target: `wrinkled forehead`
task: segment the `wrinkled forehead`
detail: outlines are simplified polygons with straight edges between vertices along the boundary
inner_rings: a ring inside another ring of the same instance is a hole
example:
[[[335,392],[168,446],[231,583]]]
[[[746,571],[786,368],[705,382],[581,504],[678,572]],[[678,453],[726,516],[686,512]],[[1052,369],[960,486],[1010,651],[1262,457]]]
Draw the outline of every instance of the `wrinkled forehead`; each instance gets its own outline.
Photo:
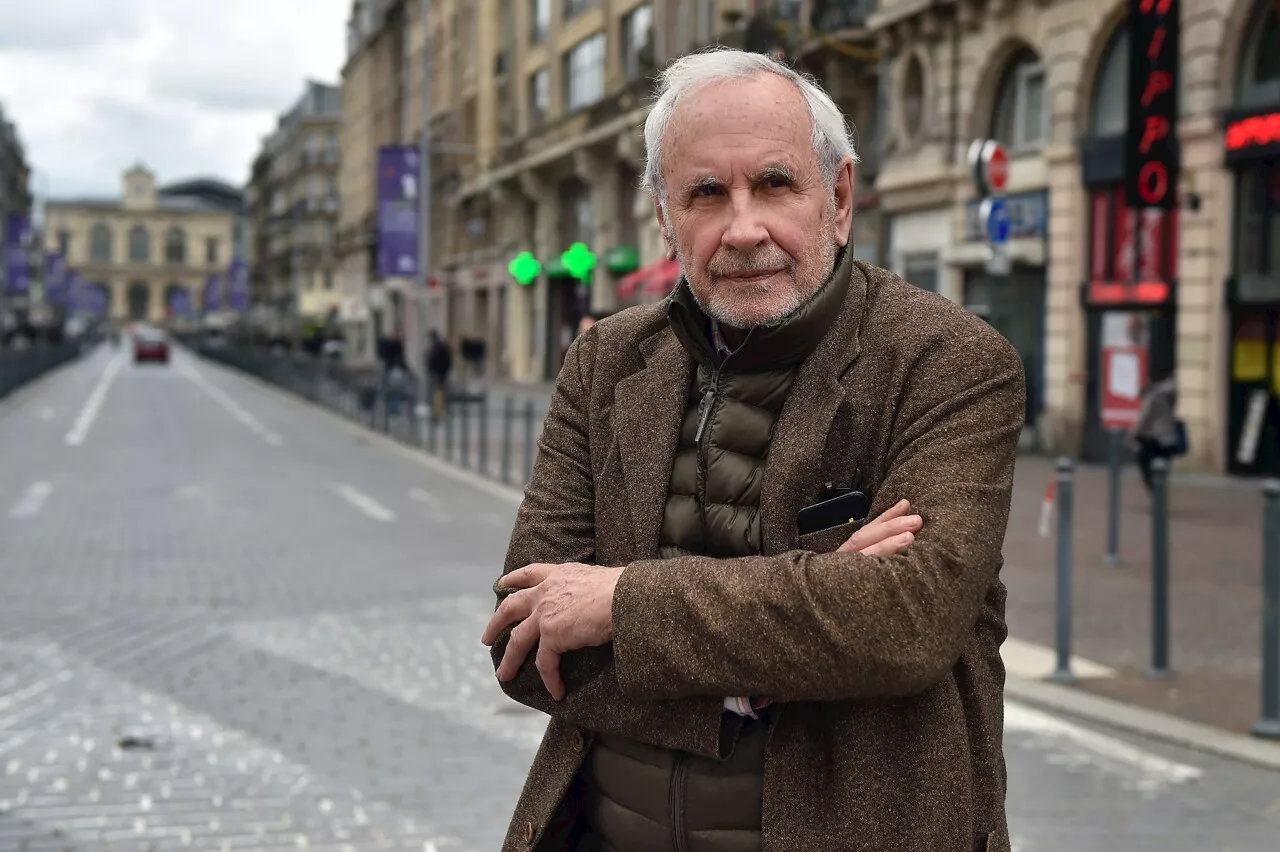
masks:
[[[792,169],[802,169],[817,161],[812,146],[813,123],[804,97],[792,82],[776,75],[764,73],[752,78],[723,80],[703,84],[686,93],[673,109],[663,142],[664,171],[670,177],[693,168],[705,169],[708,165],[734,158],[753,170],[785,160]]]

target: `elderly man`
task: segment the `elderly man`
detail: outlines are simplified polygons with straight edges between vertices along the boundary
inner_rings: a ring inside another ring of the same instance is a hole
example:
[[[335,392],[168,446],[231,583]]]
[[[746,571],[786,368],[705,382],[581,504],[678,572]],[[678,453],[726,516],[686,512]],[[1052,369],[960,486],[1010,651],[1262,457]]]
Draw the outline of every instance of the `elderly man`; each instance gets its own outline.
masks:
[[[932,852],[1007,851],[1002,731],[1004,588],[998,577],[1024,402],[1024,377],[1015,351],[980,319],[851,256],[854,150],[839,110],[816,85],[765,56],[719,50],[685,57],[667,68],[645,128],[646,176],[670,257],[679,259],[684,277],[667,304],[629,309],[598,323],[574,342],[562,368],[497,591],[500,603],[484,635],[507,695],[552,717],[515,812],[504,850]],[[867,513],[880,518],[850,536]]]

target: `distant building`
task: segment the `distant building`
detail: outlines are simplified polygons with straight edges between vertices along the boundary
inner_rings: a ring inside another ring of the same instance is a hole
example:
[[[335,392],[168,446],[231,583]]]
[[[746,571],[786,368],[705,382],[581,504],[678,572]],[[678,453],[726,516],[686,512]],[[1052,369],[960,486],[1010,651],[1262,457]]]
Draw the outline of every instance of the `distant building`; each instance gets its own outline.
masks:
[[[246,193],[249,237],[247,244],[251,282],[256,302],[309,318],[325,318],[340,302],[340,290],[335,281],[334,241],[339,212],[338,178],[342,105],[341,88],[309,80],[301,98],[279,117],[277,129],[265,139],[253,165]]]
[[[11,213],[30,213],[34,201],[30,189],[30,169],[26,159],[25,151],[14,124],[5,117],[4,108],[0,105],[0,228]],[[0,300],[4,292],[4,264],[0,262]]]
[[[77,270],[87,282],[107,289],[111,316],[115,319],[162,321],[179,298],[197,310],[201,309],[205,285],[211,275],[226,276],[235,256],[244,203],[239,189],[218,180],[199,178],[159,187],[153,173],[140,164],[124,172],[120,197],[52,199],[47,202],[43,232],[45,251],[61,251],[69,268]]]

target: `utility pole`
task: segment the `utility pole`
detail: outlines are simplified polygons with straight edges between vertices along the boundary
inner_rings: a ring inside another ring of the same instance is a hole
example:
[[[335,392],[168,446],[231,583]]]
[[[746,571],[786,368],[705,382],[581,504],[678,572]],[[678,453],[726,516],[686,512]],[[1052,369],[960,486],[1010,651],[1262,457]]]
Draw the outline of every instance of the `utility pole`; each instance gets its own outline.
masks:
[[[431,66],[432,42],[430,20],[431,0],[421,0],[422,48],[421,73],[421,139],[419,147],[418,220],[419,229],[417,279],[419,330],[418,348],[423,359],[420,380],[419,405],[427,405],[430,391],[425,348],[429,336],[431,315],[429,303],[429,286],[431,262],[431,221],[432,217],[431,162],[432,151],[430,134],[431,112]]]

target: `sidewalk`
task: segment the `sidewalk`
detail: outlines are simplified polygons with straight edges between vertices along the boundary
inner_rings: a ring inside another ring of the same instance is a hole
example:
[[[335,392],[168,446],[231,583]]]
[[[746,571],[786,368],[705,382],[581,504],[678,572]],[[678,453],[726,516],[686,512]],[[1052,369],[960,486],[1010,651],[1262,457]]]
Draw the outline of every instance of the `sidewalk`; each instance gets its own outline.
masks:
[[[1082,679],[1080,688],[1231,731],[1247,733],[1260,713],[1261,535],[1262,501],[1259,482],[1197,477],[1173,478],[1170,493],[1170,662],[1175,677],[1157,682],[1146,677],[1151,652],[1150,516],[1148,499],[1136,471],[1129,467],[1123,481],[1119,566],[1105,565],[1107,517],[1107,470],[1100,467],[1082,467],[1077,472],[1075,492],[1073,654],[1114,670],[1114,676]],[[1024,455],[1018,463],[1013,504],[1005,544],[1004,581],[1009,589],[1008,619],[1010,636],[1048,646],[1054,645],[1056,531],[1041,539],[1038,530],[1041,501],[1053,474],[1053,459]]]

